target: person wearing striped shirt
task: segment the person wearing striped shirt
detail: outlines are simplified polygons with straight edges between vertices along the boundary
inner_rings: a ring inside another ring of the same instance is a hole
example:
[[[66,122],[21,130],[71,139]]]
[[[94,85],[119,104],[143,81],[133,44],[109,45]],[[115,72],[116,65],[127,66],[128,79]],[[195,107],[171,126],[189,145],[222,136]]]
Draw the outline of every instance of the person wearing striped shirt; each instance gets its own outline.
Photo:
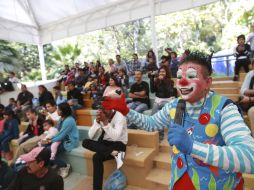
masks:
[[[168,103],[158,112],[152,116],[147,116],[128,109],[124,101],[124,96],[120,99],[111,99],[109,98],[104,101],[103,106],[108,109],[115,109],[127,116],[128,120],[136,125],[140,128],[150,131],[161,130],[168,127],[168,138],[169,144],[173,146],[172,163],[172,176],[169,188],[174,190],[183,189],[193,190],[198,189],[219,189],[234,189],[239,190],[244,188],[244,182],[241,173],[254,173],[254,139],[251,137],[249,128],[245,124],[237,106],[233,102],[233,101],[210,90],[212,82],[211,74],[212,72],[211,62],[206,54],[199,52],[193,52],[182,61],[177,72],[177,81],[176,85],[180,95],[180,97]],[[181,125],[175,123],[174,120],[177,106],[179,99],[183,99],[186,103],[183,121]]]

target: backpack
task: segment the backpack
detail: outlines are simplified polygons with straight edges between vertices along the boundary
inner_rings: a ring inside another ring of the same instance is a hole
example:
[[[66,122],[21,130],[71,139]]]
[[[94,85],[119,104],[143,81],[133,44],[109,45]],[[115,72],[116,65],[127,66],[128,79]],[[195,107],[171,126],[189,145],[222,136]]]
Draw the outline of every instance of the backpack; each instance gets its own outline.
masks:
[[[105,183],[105,190],[124,190],[127,185],[127,178],[124,173],[120,170],[115,170],[107,179]]]

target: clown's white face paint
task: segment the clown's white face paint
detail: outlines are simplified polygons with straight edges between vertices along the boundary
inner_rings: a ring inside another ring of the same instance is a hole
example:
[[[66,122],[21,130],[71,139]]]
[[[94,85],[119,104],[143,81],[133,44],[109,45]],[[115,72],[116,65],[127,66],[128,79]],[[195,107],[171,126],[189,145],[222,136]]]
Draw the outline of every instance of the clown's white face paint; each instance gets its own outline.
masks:
[[[196,102],[202,99],[205,95],[210,86],[211,80],[211,78],[209,78],[205,79],[203,73],[203,67],[200,65],[191,63],[187,63],[180,66],[177,73],[177,82],[176,86],[181,96],[184,100],[189,102],[192,103]]]

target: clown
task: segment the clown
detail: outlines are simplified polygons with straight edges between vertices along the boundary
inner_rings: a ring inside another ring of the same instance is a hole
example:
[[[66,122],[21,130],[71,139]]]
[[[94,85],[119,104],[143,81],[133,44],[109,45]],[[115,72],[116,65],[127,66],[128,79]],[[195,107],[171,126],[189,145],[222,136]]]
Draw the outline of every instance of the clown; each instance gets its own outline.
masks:
[[[123,98],[119,99],[106,99],[102,105],[108,109],[115,109],[127,116],[128,120],[140,128],[150,131],[161,130],[168,127],[168,138],[169,144],[173,146],[172,163],[172,176],[169,189],[178,190],[182,189],[195,190],[211,190],[234,189],[239,190],[244,188],[244,182],[241,173],[254,173],[254,140],[250,135],[250,131],[243,120],[236,105],[228,98],[221,96],[210,90],[212,79],[211,77],[212,69],[210,61],[205,54],[198,52],[194,52],[185,58],[180,65],[177,74],[177,82],[176,84],[180,97],[166,104],[159,112],[152,116],[146,116],[128,109]],[[186,107],[184,113],[183,121],[180,126],[174,122],[177,104],[180,98],[186,102]]]

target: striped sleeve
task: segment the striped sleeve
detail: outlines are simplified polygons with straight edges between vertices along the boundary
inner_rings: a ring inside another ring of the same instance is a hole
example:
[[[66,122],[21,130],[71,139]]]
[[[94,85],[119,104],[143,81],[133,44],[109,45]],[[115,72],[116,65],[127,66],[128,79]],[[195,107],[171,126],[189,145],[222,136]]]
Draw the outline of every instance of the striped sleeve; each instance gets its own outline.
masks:
[[[243,119],[238,111],[237,107],[233,104],[229,104],[222,110],[221,115],[221,133],[226,144],[225,146],[220,146],[204,144],[196,141],[194,141],[193,148],[191,156],[197,158],[201,160],[205,163],[227,170],[234,172],[250,173],[254,173],[254,139],[251,137],[249,129],[244,122]]]
[[[170,119],[168,114],[170,109],[172,107],[170,102],[166,104],[162,109],[152,116],[148,116],[137,112],[133,110],[129,110],[131,111],[127,114],[127,118],[129,122],[134,124],[139,128],[143,129],[147,131],[154,131],[161,130],[165,128],[168,128],[170,123]]]

